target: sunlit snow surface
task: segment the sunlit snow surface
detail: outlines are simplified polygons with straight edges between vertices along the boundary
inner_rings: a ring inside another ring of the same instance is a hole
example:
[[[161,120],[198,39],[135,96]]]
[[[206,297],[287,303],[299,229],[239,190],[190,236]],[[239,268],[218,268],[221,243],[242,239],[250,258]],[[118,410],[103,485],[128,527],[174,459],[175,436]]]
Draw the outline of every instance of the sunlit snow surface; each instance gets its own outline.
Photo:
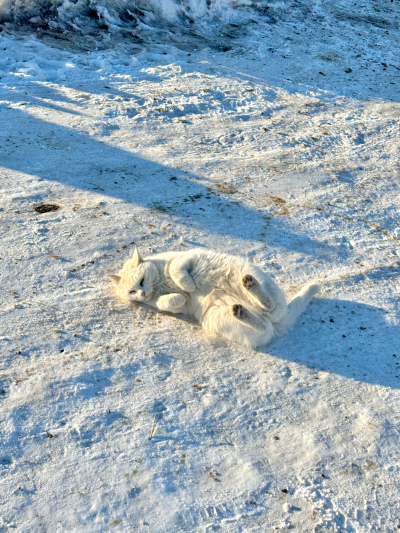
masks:
[[[18,4],[13,2],[0,36],[0,202],[1,232],[0,517],[0,532],[116,531],[171,532],[393,532],[400,526],[399,479],[400,384],[399,271],[400,42],[398,3],[378,2],[358,7],[350,3],[286,2],[246,5],[214,3],[189,23],[171,0],[175,15],[151,11],[138,21],[140,42],[100,28],[89,46],[84,34],[85,18],[64,40],[36,30],[33,23],[16,25]],[[245,255],[275,276],[290,298],[305,282],[320,281],[324,290],[289,333],[254,352],[206,336],[194,323],[145,308],[129,308],[117,303],[105,275],[117,272],[137,244],[143,254],[199,246]],[[220,29],[235,20],[237,35],[220,37]],[[33,209],[43,204],[58,204],[60,210],[39,214]],[[201,35],[187,38],[186,24],[193,24]],[[101,3],[114,18],[112,1]]]

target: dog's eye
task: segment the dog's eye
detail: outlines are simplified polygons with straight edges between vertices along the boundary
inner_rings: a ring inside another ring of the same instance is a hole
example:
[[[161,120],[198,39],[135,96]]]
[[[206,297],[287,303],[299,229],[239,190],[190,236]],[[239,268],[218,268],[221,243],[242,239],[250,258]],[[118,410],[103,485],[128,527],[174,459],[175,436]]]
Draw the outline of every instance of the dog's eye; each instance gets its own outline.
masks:
[[[130,294],[138,292],[136,290],[132,290],[131,289]]]
[[[140,286],[143,287],[144,279],[143,277],[140,283]]]

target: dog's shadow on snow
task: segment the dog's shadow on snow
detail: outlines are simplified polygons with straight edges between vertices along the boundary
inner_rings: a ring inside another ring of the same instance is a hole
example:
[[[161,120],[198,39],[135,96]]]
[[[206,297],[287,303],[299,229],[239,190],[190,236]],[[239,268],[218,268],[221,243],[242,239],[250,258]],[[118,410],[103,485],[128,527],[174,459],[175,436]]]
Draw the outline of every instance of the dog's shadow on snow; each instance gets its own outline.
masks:
[[[267,353],[275,357],[303,365],[313,370],[328,372],[359,381],[394,388],[400,388],[400,327],[389,323],[384,310],[373,306],[352,301],[335,299],[315,298],[305,312],[290,331],[278,337],[271,343],[258,349],[258,353]]]

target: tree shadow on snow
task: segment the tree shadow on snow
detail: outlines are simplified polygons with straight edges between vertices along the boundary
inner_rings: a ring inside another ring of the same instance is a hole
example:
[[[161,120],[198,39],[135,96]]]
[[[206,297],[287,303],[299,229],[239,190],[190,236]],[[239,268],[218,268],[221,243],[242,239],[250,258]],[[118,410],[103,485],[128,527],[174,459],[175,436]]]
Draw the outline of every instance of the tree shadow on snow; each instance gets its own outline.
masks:
[[[276,339],[266,347],[262,347],[260,352],[303,365],[314,370],[328,372],[359,381],[394,388],[400,388],[400,327],[392,325],[386,320],[385,311],[376,307],[347,300],[316,298],[290,331]]]
[[[306,254],[317,249],[318,253],[335,252],[335,248],[303,235],[295,235],[283,216],[271,218],[264,213],[240,204],[240,198],[232,194],[226,194],[217,187],[222,183],[214,183],[204,177],[145,159],[128,150],[107,144],[82,131],[78,131],[34,117],[18,108],[0,107],[0,116],[4,131],[11,131],[1,150],[2,166],[20,172],[36,176],[44,180],[54,181],[67,186],[97,193],[150,209],[162,216],[174,215],[182,220],[188,219],[198,228],[216,234],[241,238],[262,240],[261,234],[268,234],[268,227],[272,226],[274,237],[273,245],[293,249],[298,249],[297,237],[301,237],[301,251]],[[63,103],[72,103],[68,97],[48,87],[38,87],[38,95],[46,94]],[[7,98],[38,105],[39,97],[15,91]],[[46,198],[38,195],[26,197],[28,210],[32,209],[32,202],[45,202]],[[105,120],[105,139],[110,133]],[[56,105],[53,109],[68,111],[61,106]],[[269,185],[266,181],[264,194],[268,194]],[[13,134],[18,131],[17,142],[13,140]],[[269,244],[268,236],[263,239]],[[45,102],[45,106],[49,107],[49,102]]]
[[[145,159],[127,150],[107,144],[83,132],[47,122],[11,106],[0,108],[3,131],[10,131],[8,144],[2,147],[2,165],[7,168],[75,188],[97,193],[148,209],[163,216],[173,215],[183,220],[188,219],[196,226],[213,234],[250,239],[260,239],[260,233],[266,233],[265,241],[269,244],[268,227],[262,213],[234,201],[235,195],[222,195],[214,183],[203,177]],[[400,372],[396,373],[398,353],[399,328],[388,325],[382,311],[374,307],[354,302],[319,298],[315,300],[293,329],[269,345],[267,351],[273,355],[316,369],[340,374],[348,378],[397,388],[400,383]],[[273,230],[275,245],[297,250],[296,236],[283,217],[276,217]],[[39,96],[22,94],[17,90],[7,95],[8,99],[30,101],[37,105]],[[314,251],[322,244],[301,234],[301,253],[307,253],[307,246]],[[47,86],[44,90],[56,100],[69,104],[72,100]],[[46,201],[46,197],[28,196],[22,200],[28,210],[33,210],[32,202]],[[340,253],[340,249],[324,246],[322,251]],[[14,131],[18,131],[18,146],[13,140]],[[61,105],[55,108],[66,111]],[[86,114],[82,106],[81,114]]]

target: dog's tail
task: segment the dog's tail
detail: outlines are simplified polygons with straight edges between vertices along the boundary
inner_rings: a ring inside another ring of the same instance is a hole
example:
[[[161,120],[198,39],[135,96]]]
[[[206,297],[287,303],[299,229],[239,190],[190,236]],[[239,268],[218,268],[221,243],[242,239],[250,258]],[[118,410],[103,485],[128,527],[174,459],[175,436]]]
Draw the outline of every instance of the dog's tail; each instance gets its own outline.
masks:
[[[283,332],[286,331],[293,326],[298,318],[304,311],[314,296],[319,293],[321,289],[320,284],[312,283],[305,286],[300,290],[289,304],[286,315],[278,325],[279,332]]]

